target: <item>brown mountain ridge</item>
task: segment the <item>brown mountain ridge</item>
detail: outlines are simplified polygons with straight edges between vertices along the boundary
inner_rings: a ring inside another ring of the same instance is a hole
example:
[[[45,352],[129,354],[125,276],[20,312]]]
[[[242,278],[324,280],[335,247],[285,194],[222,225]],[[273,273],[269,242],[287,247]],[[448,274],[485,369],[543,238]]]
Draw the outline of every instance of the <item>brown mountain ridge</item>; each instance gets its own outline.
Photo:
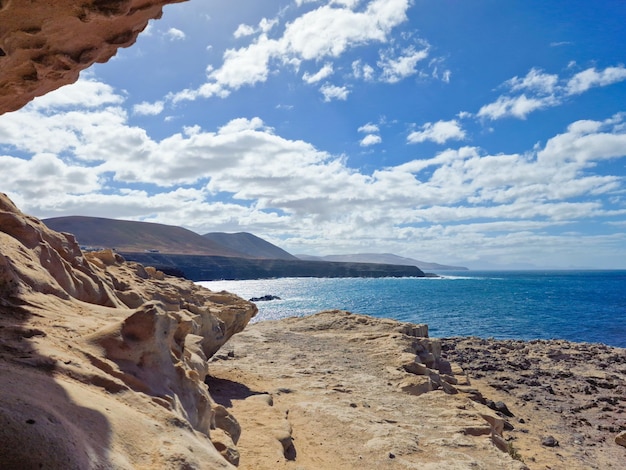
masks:
[[[254,258],[258,257],[236,250],[184,228],[162,224],[82,216],[69,216],[45,219],[44,223],[53,230],[73,234],[81,246],[94,249],[101,248],[109,248],[121,252],[157,252],[171,254],[203,255],[246,258]]]

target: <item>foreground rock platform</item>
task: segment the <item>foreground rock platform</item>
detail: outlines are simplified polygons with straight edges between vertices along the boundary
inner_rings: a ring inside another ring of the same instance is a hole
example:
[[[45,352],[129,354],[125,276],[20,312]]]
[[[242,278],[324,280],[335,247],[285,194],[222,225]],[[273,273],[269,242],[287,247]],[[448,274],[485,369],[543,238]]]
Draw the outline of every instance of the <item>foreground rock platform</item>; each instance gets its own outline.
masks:
[[[522,469],[526,466],[496,446],[504,442],[504,420],[487,406],[471,399],[472,395],[459,391],[469,386],[463,373],[441,358],[440,340],[428,338],[426,325],[414,325],[336,311],[327,311],[308,317],[256,323],[232,339],[210,362],[207,382],[215,400],[236,415],[241,427],[239,445],[241,469],[413,469]]]
[[[624,387],[626,376],[625,350],[599,345],[574,344],[563,341],[501,341],[470,338],[426,339],[426,327],[329,310],[309,317],[255,323],[229,341],[210,362],[207,382],[214,398],[236,416],[241,427],[239,468],[246,469],[553,469],[617,469],[626,468],[626,449],[615,441],[626,424]]]

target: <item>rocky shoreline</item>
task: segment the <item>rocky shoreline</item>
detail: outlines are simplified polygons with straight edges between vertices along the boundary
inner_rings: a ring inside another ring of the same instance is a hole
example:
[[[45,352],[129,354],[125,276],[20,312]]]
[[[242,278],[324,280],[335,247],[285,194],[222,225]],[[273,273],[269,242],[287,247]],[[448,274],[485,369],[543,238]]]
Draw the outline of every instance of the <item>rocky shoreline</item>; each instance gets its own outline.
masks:
[[[217,401],[228,407],[241,423],[240,468],[315,469],[323,468],[518,469],[623,469],[626,449],[615,442],[626,424],[624,413],[626,369],[625,350],[601,345],[578,344],[561,341],[501,341],[471,338],[424,339],[424,327],[334,311],[308,317],[255,323],[234,338],[211,360],[207,382]]]
[[[601,344],[576,343],[560,340],[538,340],[528,341],[469,338],[448,338],[442,340],[443,356],[461,366],[472,379],[472,383],[480,383],[484,392],[494,399],[505,403],[518,411],[508,419],[516,429],[511,432],[511,441],[529,465],[543,459],[554,460],[552,468],[584,468],[593,469],[624,468],[626,462],[626,432],[626,350]]]

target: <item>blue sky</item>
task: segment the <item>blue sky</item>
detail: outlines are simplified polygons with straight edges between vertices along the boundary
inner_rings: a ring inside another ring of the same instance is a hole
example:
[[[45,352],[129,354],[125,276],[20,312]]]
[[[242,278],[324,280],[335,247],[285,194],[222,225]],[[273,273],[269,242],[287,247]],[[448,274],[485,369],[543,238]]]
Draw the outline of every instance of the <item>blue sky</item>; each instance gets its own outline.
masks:
[[[114,59],[83,72],[79,81],[36,100],[21,110],[0,116],[0,186],[25,212],[42,218],[69,215],[88,215],[181,225],[198,232],[252,232],[293,253],[323,254],[389,252],[418,259],[474,267],[559,267],[626,268],[626,253],[626,4],[622,1],[571,1],[333,0],[230,1],[194,0],[165,8],[163,19],[152,22],[133,47],[119,51]]]

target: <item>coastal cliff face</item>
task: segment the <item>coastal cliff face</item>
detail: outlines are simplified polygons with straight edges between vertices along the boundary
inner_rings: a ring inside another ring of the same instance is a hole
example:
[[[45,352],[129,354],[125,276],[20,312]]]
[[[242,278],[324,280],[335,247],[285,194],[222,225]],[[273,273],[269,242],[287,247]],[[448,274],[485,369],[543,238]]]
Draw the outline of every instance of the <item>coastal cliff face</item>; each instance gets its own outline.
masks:
[[[254,305],[228,293],[214,293],[181,279],[168,278],[155,269],[128,262],[109,251],[83,255],[72,235],[50,231],[40,220],[22,214],[5,195],[0,195],[0,371],[2,394],[0,405],[0,459],[2,468],[130,468],[228,468],[239,459],[235,446],[237,421],[210,396],[204,381],[208,372],[207,361],[234,334],[242,330],[257,311]]]
[[[40,0],[1,0],[0,5],[0,114],[19,109],[34,98],[77,80],[80,71],[97,62],[106,62],[116,53],[118,48],[132,45],[141,31],[146,27],[149,20],[161,17],[164,4],[179,3],[186,0],[58,0],[53,2]]]

